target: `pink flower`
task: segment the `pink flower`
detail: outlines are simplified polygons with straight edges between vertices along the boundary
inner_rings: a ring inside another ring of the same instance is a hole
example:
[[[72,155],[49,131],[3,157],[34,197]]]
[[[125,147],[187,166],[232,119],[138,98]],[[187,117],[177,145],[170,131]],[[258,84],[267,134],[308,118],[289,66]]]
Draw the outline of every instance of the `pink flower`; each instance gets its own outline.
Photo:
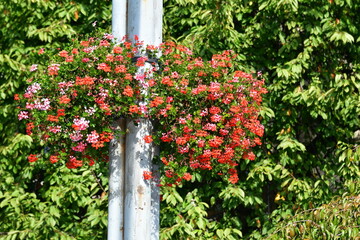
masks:
[[[178,150],[178,152],[182,154],[189,152],[189,146],[180,147],[179,145]]]
[[[72,127],[77,131],[82,130],[86,130],[89,126],[89,122],[91,121],[84,119],[86,118],[81,118],[79,119],[77,118],[73,120],[74,125],[73,123]]]
[[[90,143],[97,143],[99,140],[99,134],[95,131],[97,130],[95,130],[90,133],[92,134],[88,134],[87,137],[86,141]]]
[[[86,53],[92,53],[96,48],[96,46],[91,46],[93,47],[84,48],[82,51]]]
[[[36,109],[45,111],[49,109],[50,107],[50,100],[47,98],[42,98],[44,99],[34,101],[34,108]]]
[[[220,91],[220,86],[221,84],[216,82],[212,82],[210,83],[209,92],[213,92],[212,93]]]
[[[38,65],[37,64],[33,64],[30,68],[30,72],[33,72],[37,70]]]
[[[18,120],[27,119],[29,118],[28,113],[27,111],[20,111],[18,115]]]
[[[110,40],[114,39],[114,36],[113,35],[108,33],[104,33],[104,36],[102,36],[106,39]]]
[[[80,141],[83,137],[83,135],[78,131],[74,131],[76,132],[71,133],[69,137],[70,137],[71,140],[75,142]]]
[[[74,147],[72,147],[72,150],[80,152],[83,152],[86,148],[87,144],[83,142],[79,142],[81,143],[78,143],[78,145]]]
[[[49,129],[50,132],[56,133],[61,132],[61,126],[50,126]]]
[[[204,116],[208,115],[208,111],[209,110],[205,109],[201,111],[200,116]]]
[[[41,85],[38,83],[33,83],[32,85],[28,86],[25,92],[26,94],[30,94],[32,96],[33,94],[38,92],[38,90],[41,90]]]
[[[52,65],[48,66],[48,73],[50,76],[53,75],[58,75],[58,72],[60,68],[60,65],[58,64],[50,64]]]
[[[216,124],[208,123],[204,126],[203,125],[203,129],[206,130],[212,131],[216,131],[217,127]]]
[[[169,103],[173,102],[173,97],[167,97],[166,102]]]
[[[99,45],[102,46],[110,46],[110,43],[106,40],[101,40]]]
[[[88,110],[85,106],[85,112],[89,114],[90,116],[94,114],[96,111],[96,109],[92,107],[91,106]]]
[[[26,107],[27,109],[31,109],[31,110],[35,108],[35,105],[32,103],[26,102]]]
[[[218,114],[215,114],[211,116],[210,119],[212,122],[220,122],[222,120],[222,116]]]
[[[201,148],[205,147],[205,140],[198,140],[198,147]]]
[[[111,72],[111,68],[108,64],[104,63],[100,63],[97,68],[97,69],[102,70],[106,72]]]
[[[184,118],[179,118],[179,123],[182,124],[186,124],[186,119]]]
[[[179,78],[179,74],[176,72],[172,72],[171,77],[177,79],[175,78]]]

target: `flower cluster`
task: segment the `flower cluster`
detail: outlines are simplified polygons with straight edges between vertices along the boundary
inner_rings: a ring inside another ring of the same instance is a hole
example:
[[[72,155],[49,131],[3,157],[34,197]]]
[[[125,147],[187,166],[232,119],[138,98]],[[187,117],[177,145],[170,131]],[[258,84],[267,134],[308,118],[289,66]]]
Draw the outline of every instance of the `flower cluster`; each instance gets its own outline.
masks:
[[[98,159],[106,159],[106,151],[97,151],[107,146],[114,134],[111,124],[117,116],[134,119],[144,117],[154,120],[159,124],[158,131],[151,136],[144,136],[144,141],[149,144],[153,143],[161,145],[160,158],[164,164],[164,174],[170,183],[193,179],[191,173],[195,171],[210,170],[227,177],[230,182],[236,183],[238,179],[236,167],[241,159],[254,160],[255,156],[250,148],[261,144],[260,138],[264,130],[258,119],[261,95],[267,91],[263,88],[263,81],[241,71],[235,69],[235,54],[229,51],[216,55],[208,62],[194,56],[188,48],[171,43],[165,43],[157,47],[151,46],[145,47],[139,42],[122,41],[118,44],[113,44],[111,35],[107,34],[99,38],[90,38],[85,41],[75,41],[69,49],[61,50],[51,58],[48,66],[32,65],[30,71],[32,75],[29,81],[29,85],[24,94],[14,98],[22,103],[18,113],[19,120],[26,121],[26,133],[44,143],[45,147],[43,154],[31,154],[28,159],[33,163],[42,157],[47,159],[52,163],[65,162],[68,168],[80,167],[86,162],[91,165]],[[136,70],[140,66],[144,66],[149,57],[153,56],[161,51],[161,72],[155,64],[143,72]],[[151,172],[145,172],[143,178],[152,179]]]
[[[156,85],[151,89],[153,98],[156,103],[157,108],[153,110],[152,115],[158,119],[161,125],[156,135],[160,141],[161,147],[160,159],[164,162],[167,177],[172,179],[172,183],[191,179],[190,172],[205,170],[211,170],[220,175],[227,176],[230,182],[235,183],[239,180],[236,167],[242,159],[255,160],[255,155],[250,148],[261,144],[260,138],[265,130],[258,120],[259,109],[262,99],[261,95],[267,92],[263,87],[263,81],[241,71],[234,70],[236,55],[230,51],[226,51],[218,55],[214,55],[210,61],[203,61],[202,59],[193,57],[191,52],[187,48],[170,43],[162,45],[164,69],[160,75]]]

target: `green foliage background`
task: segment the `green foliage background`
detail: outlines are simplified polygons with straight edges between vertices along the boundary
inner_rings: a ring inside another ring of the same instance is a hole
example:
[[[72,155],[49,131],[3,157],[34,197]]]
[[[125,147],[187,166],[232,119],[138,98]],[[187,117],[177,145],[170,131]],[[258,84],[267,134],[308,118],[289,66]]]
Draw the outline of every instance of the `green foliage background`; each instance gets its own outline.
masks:
[[[286,223],[282,230],[276,229],[276,224],[297,211],[305,211],[329,202],[335,196],[359,195],[359,135],[354,137],[360,128],[360,95],[359,50],[360,3],[352,0],[181,0],[164,0],[164,40],[171,39],[190,46],[205,58],[222,50],[231,49],[238,53],[239,66],[254,73],[261,71],[266,81],[269,92],[265,98],[262,116],[266,131],[262,148],[257,149],[257,161],[244,161],[239,168],[241,174],[239,184],[232,185],[204,174],[176,189],[164,187],[161,215],[161,239],[262,239],[276,231],[272,239],[283,239],[289,234]],[[72,171],[65,168],[48,164],[29,165],[25,158],[36,146],[16,120],[14,94],[23,92],[26,73],[31,64],[41,61],[36,53],[41,48],[56,47],[70,41],[73,36],[93,31],[92,23],[97,20],[97,25],[110,27],[111,18],[111,1],[95,0],[59,0],[55,1],[35,0],[5,0],[0,2],[0,218],[0,239],[105,239],[107,219],[107,167],[99,166]]]
[[[2,0],[0,4],[0,169],[0,239],[106,239],[107,211],[107,197],[105,193],[107,188],[107,168],[102,166],[74,171],[67,170],[65,166],[61,167],[49,164],[37,164],[33,166],[27,162],[26,157],[34,149],[38,147],[29,136],[24,135],[25,126],[20,125],[17,120],[13,95],[24,91],[26,75],[31,65],[38,63],[43,59],[37,54],[39,48],[52,49],[69,42],[74,35],[87,33],[93,30],[92,23],[96,21],[98,26],[108,26],[111,21],[111,1],[81,0],[77,1],[63,0],[56,1],[34,0]]]

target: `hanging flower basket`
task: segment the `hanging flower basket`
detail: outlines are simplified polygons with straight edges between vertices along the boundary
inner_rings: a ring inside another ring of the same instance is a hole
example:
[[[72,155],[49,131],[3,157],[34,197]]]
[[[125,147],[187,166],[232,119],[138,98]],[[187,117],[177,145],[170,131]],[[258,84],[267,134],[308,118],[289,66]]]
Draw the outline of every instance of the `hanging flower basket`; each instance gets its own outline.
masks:
[[[28,81],[29,85],[23,95],[14,97],[21,103],[18,115],[19,120],[26,121],[26,133],[45,146],[41,153],[33,153],[28,158],[29,162],[34,162],[40,159],[56,164],[65,164],[69,168],[77,168],[85,164],[93,165],[98,161],[107,161],[107,151],[109,142],[115,135],[110,123],[120,117],[129,119],[148,118],[157,123],[156,130],[152,136],[144,136],[143,141],[148,144],[154,143],[160,145],[161,152],[159,157],[164,165],[164,182],[168,184],[178,183],[182,180],[191,180],[193,173],[207,170],[223,176],[234,184],[238,181],[236,166],[244,159],[255,160],[255,155],[250,148],[261,144],[260,138],[263,134],[264,128],[259,122],[258,117],[262,96],[266,91],[263,87],[264,81],[238,70],[236,64],[236,55],[231,51],[226,51],[221,54],[214,55],[210,61],[205,61],[193,55],[189,49],[171,42],[164,43],[159,46],[145,46],[139,41],[130,42],[124,39],[117,44],[112,41],[112,36],[107,33],[100,37],[91,37],[83,41],[74,41],[69,48],[59,50],[56,54],[49,54],[48,64],[44,66],[33,65],[30,69],[31,75]],[[145,172],[144,179],[153,179],[152,172]],[[147,65],[151,65],[139,72],[138,68]],[[48,54],[42,50],[39,54]],[[157,58],[160,52],[161,58]]]

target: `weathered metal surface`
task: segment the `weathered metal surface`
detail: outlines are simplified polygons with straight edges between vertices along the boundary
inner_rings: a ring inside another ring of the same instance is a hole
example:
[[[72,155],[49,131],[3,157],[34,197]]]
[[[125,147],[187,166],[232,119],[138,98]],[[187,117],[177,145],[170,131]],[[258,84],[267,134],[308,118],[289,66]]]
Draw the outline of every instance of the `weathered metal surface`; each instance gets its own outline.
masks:
[[[146,119],[140,119],[135,122],[129,119],[126,124],[127,133],[125,143],[125,172],[115,171],[110,170],[110,179],[112,174],[121,174],[124,176],[122,188],[122,194],[119,195],[123,202],[122,209],[119,214],[112,212],[120,210],[110,209],[110,200],[109,203],[109,224],[108,239],[115,240],[159,240],[159,205],[160,200],[159,193],[159,188],[156,182],[146,181],[143,178],[143,172],[157,170],[157,166],[152,164],[152,159],[157,150],[152,144],[146,144],[143,139],[145,135],[152,135],[152,125],[150,121]],[[126,34],[130,39],[134,39],[135,34],[146,45],[159,45],[162,41],[162,11],[163,5],[162,0],[123,0],[113,0],[113,33],[116,38],[120,39]],[[121,219],[120,224],[124,227],[112,226],[115,222],[110,222],[110,213]],[[139,75],[151,67],[149,64],[138,70]],[[113,234],[111,229],[117,229],[120,234]],[[113,149],[122,148],[111,144]],[[146,94],[146,89],[143,89],[142,93]],[[111,195],[109,198],[113,199]]]
[[[124,199],[124,192],[125,160],[125,138],[124,134],[121,134],[120,131],[124,132],[126,127],[126,119],[120,119],[113,123],[113,127],[118,131],[119,131],[111,141],[110,143],[109,156],[109,173],[110,171],[109,180],[109,192],[108,215],[108,240],[123,240],[124,228],[124,205],[123,207]]]

